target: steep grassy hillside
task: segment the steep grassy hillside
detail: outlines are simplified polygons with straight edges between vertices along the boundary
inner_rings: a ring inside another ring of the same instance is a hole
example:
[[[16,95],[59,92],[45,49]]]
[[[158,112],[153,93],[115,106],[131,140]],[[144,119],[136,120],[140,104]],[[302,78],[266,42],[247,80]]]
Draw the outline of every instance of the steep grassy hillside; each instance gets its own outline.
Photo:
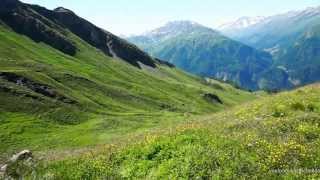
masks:
[[[142,142],[135,145],[121,146],[113,145],[102,147],[95,152],[90,152],[82,156],[55,162],[50,162],[48,166],[37,168],[39,177],[49,177],[59,179],[91,179],[112,178],[119,179],[123,178],[142,179],[223,179],[313,179],[319,178],[320,153],[319,149],[320,141],[319,135],[320,131],[320,85],[318,84],[296,90],[292,92],[286,92],[269,97],[265,97],[250,103],[213,115],[203,117],[194,122],[187,123],[168,130],[147,134]]]
[[[17,1],[5,0],[0,7],[0,62],[0,162],[5,159],[7,155],[25,148],[35,151],[43,151],[61,149],[71,149],[106,143],[130,136],[130,133],[138,133],[154,127],[169,126],[193,115],[214,112],[253,98],[251,94],[217,82],[208,83],[201,79],[187,74],[152,58],[134,46],[119,38],[98,28],[70,12],[60,8],[55,11],[50,11],[40,7],[22,4]],[[102,46],[99,42],[91,39],[81,39],[82,33],[90,32],[92,29],[92,36],[97,35],[107,37],[106,41],[111,44]],[[63,16],[72,17],[68,22],[60,22],[58,13],[66,13]],[[82,32],[76,32],[73,27],[67,25],[73,19]],[[23,22],[24,26],[18,26]]]

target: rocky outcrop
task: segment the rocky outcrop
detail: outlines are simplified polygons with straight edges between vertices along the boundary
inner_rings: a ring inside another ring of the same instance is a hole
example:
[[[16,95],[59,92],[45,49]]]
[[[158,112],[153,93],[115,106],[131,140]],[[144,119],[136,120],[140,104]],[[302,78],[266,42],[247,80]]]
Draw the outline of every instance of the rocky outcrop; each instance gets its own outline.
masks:
[[[33,160],[33,156],[31,151],[29,150],[24,150],[12,156],[5,164],[0,167],[0,179],[20,179],[28,172],[33,170],[33,164],[34,166]]]
[[[223,101],[219,98],[220,97],[216,95],[211,93],[205,93],[203,96],[206,100],[212,103],[217,104],[215,103],[223,104]]]
[[[158,61],[161,65],[169,66],[167,67],[175,68],[175,65],[169,62],[162,60],[161,60],[157,58],[155,58],[157,62]]]
[[[16,84],[17,85],[25,87],[37,93],[50,98],[56,99],[65,103],[72,104],[78,103],[77,102],[69,98],[62,95],[51,87],[47,85],[39,83],[20,75],[10,72],[0,72],[0,78]],[[10,91],[10,89],[3,87],[2,86],[2,90],[5,91]],[[36,98],[35,96],[31,96],[32,98]],[[0,89],[1,91],[1,87]]]
[[[15,96],[23,96],[37,100],[41,100],[43,99],[35,95],[27,94],[24,93],[8,87],[6,87],[1,84],[0,85],[0,92],[10,93],[11,94]]]

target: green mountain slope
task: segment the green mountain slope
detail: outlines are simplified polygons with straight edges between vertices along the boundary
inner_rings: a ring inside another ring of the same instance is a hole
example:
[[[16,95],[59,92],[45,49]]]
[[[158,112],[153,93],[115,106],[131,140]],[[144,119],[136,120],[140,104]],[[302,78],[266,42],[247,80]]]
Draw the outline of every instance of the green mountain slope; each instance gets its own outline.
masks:
[[[192,76],[154,59],[134,46],[80,18],[71,11],[59,8],[54,11],[50,11],[38,6],[23,4],[17,1],[5,0],[0,3],[0,130],[0,162],[10,153],[26,148],[36,151],[41,151],[61,149],[71,149],[110,142],[120,137],[126,138],[131,133],[136,133],[160,126],[168,126],[193,115],[214,112],[250,99],[254,98],[252,94],[235,89],[231,86],[215,82],[207,82],[199,78]],[[87,32],[92,36],[84,36]]]
[[[62,161],[50,162],[48,166],[39,167],[38,171],[40,177],[49,176],[59,179],[78,178],[99,179],[105,177],[119,179],[123,178],[144,179],[263,179],[316,179],[320,177],[317,168],[320,164],[319,138],[320,104],[320,86],[318,84],[298,89],[291,92],[285,92],[280,94],[262,98],[244,105],[235,107],[231,110],[200,118],[196,121],[183,124],[169,131],[164,130],[146,135],[143,141],[134,145],[124,146],[114,146],[103,147],[94,152],[88,153],[79,157],[66,159]]]
[[[233,29],[226,29],[221,32],[241,42],[261,50],[265,50],[273,55],[274,63],[272,67],[262,75],[263,77],[259,83],[261,87],[272,89],[290,88],[316,82],[320,80],[319,71],[320,60],[319,55],[319,35],[320,13],[320,7],[314,7],[299,11],[293,11],[286,13],[265,18],[264,20],[254,25],[241,29],[231,30]]]
[[[150,32],[144,35],[128,38],[128,40],[134,43],[156,57],[161,59],[165,59],[182,69],[192,73],[206,77],[211,77],[222,80],[233,82],[244,88],[254,90],[258,89],[259,74],[270,67],[272,60],[271,56],[267,53],[253,49],[253,48],[232,40],[209,28],[202,26],[198,24],[186,21],[170,22],[164,26]]]
[[[269,87],[269,89],[290,88],[297,86],[300,86],[316,82],[320,80],[320,37],[319,33],[320,31],[319,24],[315,24],[305,30],[302,34],[298,36],[293,44],[287,45],[284,49],[285,53],[276,58],[276,60],[271,69],[267,71],[262,75],[263,77],[260,83],[261,86]]]
[[[306,29],[305,32],[298,37],[295,43],[287,47],[286,52],[282,57],[280,57],[277,64],[284,66],[287,68],[292,79],[296,81],[298,85],[315,82],[315,81],[319,81],[320,73],[320,32],[320,19],[317,24],[315,24],[309,28]]]

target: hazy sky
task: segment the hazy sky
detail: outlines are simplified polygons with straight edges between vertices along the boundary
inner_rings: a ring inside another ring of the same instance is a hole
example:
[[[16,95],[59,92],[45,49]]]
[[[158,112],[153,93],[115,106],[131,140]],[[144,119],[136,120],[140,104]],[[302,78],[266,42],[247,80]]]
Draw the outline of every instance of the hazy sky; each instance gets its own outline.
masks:
[[[243,16],[266,16],[293,10],[303,9],[307,7],[318,6],[320,5],[320,0],[22,0],[23,2],[41,5],[51,9],[61,6],[70,9],[79,15],[87,19],[97,25],[113,33],[126,35],[131,34],[138,34],[162,25],[169,21],[178,20],[191,20],[213,28],[218,25]]]

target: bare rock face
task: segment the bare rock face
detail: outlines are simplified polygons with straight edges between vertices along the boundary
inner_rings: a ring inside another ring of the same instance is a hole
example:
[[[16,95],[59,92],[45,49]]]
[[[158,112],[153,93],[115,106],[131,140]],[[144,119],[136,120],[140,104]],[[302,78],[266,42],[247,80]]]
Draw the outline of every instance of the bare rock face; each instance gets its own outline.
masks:
[[[25,175],[31,171],[33,170],[33,156],[31,151],[29,150],[24,150],[14,155],[8,160],[6,164],[0,167],[0,179],[22,179],[24,175]]]

